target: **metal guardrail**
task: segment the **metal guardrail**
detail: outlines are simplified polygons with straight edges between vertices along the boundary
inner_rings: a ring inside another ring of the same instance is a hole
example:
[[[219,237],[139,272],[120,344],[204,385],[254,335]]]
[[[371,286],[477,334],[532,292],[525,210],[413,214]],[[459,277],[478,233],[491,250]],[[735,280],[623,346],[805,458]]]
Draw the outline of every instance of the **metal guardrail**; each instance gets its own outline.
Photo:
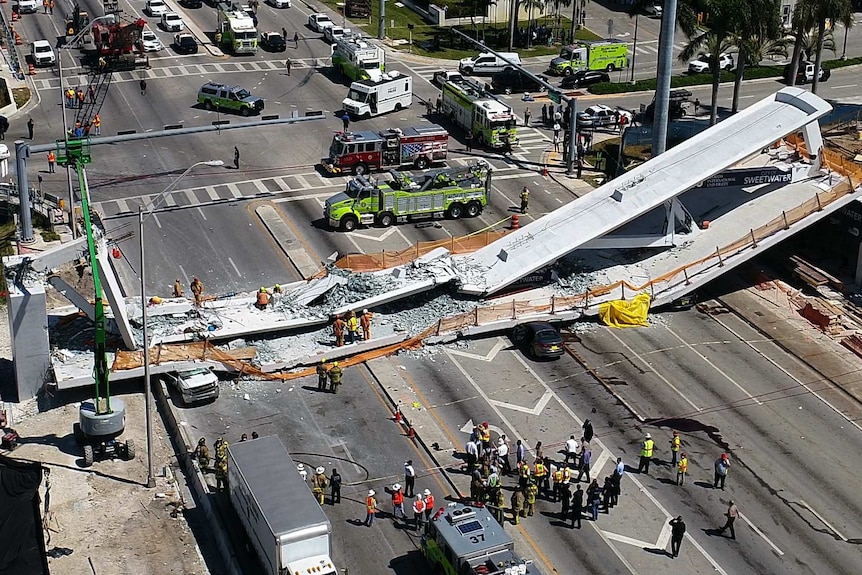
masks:
[[[52,194],[42,192],[36,187],[30,187],[30,196],[33,210],[45,217],[53,223],[60,223],[54,219],[56,209],[62,211],[65,204],[65,200]],[[5,204],[8,206],[18,206],[20,202],[17,186],[13,183],[0,183],[0,204]]]
[[[21,64],[15,47],[14,34],[12,27],[8,21],[4,11],[0,11],[0,35],[5,44],[7,56],[5,58],[10,70],[18,80],[24,80],[24,74],[21,68]]]

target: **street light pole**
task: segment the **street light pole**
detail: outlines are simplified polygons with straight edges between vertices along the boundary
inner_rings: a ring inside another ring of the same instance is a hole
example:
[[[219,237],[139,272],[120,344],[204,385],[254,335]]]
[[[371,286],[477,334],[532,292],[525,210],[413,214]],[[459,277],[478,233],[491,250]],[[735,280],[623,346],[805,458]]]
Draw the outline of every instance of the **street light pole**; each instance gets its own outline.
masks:
[[[175,188],[179,181],[195,168],[202,165],[216,167],[225,165],[222,160],[201,161],[192,165],[176,178],[146,206],[146,217],[144,206],[139,206],[140,273],[142,318],[143,335],[142,339],[143,351],[145,403],[147,454],[147,488],[155,488],[155,482],[153,466],[152,418],[151,413],[152,395],[150,381],[150,364],[147,303],[146,289],[145,239],[144,234],[144,223],[152,214],[163,198]]]

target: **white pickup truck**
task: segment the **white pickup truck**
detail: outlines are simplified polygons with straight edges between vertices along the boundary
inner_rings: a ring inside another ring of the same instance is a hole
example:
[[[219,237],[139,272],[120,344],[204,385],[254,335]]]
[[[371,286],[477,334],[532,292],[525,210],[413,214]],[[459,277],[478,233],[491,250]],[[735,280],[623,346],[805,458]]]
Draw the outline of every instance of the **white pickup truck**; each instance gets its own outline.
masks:
[[[186,405],[207,400],[213,400],[219,398],[219,384],[218,379],[211,369],[204,367],[189,370],[166,374],[165,376],[168,382],[175,387],[180,394],[184,405]]]

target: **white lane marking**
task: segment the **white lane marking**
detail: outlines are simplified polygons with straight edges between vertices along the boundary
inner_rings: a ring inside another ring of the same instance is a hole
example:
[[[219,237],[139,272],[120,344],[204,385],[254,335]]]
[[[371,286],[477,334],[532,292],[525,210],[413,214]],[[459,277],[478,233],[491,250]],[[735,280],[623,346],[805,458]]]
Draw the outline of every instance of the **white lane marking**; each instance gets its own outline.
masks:
[[[186,272],[182,266],[178,264],[178,267],[181,273],[181,275],[184,279],[184,283],[189,284],[190,282],[188,274]]]
[[[200,203],[197,197],[192,189],[186,189],[181,191],[186,197],[191,205],[195,205]]]
[[[227,257],[228,260],[239,277],[242,277],[242,275],[234,262],[231,257]]]
[[[829,86],[833,89],[834,89],[854,88],[858,86],[858,84],[853,84],[851,85],[847,85],[833,86]]]
[[[498,337],[497,342],[487,354],[481,355],[467,352],[462,350],[454,349],[448,350],[453,354],[485,362],[490,362],[494,360],[500,351],[504,349],[507,345],[503,339]]]
[[[645,366],[647,370],[653,373],[667,385],[685,401],[697,411],[700,412],[702,409],[685,396],[681,391],[662,375],[656,371],[638,354],[612,331],[608,331],[608,333],[615,339],[637,359]]]
[[[316,186],[311,186],[309,183],[302,175],[297,174],[292,176],[299,182],[301,187],[300,189],[308,189]]]
[[[211,201],[216,201],[220,199],[218,195],[213,186],[207,186],[205,189]]]
[[[761,401],[757,399],[737,382],[721,369],[702,354],[669,327],[666,325],[662,326],[683,344],[687,348],[694,353],[717,372],[745,394],[759,405],[763,405]]]
[[[207,221],[207,218],[204,213],[201,207],[197,207],[197,209],[199,212],[203,220]]]
[[[776,553],[780,556],[784,555],[784,552],[779,548],[757,527],[743,514],[740,511],[739,517],[756,533],[773,548]]]
[[[656,544],[656,548],[661,549],[666,549],[668,544],[670,541],[672,533],[672,526],[666,521],[663,525],[662,530],[657,540]]]
[[[346,454],[357,473],[358,474],[363,474],[364,471],[365,470],[356,463],[354,458],[348,448],[344,440],[339,440],[334,447],[340,447],[344,452]]]
[[[236,184],[232,183],[227,183],[226,185],[229,191],[233,198],[238,198],[242,197],[242,193]]]
[[[840,533],[837,529],[824,519],[821,515],[805,502],[800,499],[799,503],[805,507],[816,517],[830,530],[836,535],[844,542],[848,542],[848,539]]]
[[[619,534],[605,531],[602,531],[606,538],[615,541],[629,545],[649,549],[657,546],[655,543],[643,541]]]
[[[756,347],[750,342],[737,333],[725,323],[712,315],[713,320],[717,322],[735,337],[749,347],[775,367],[784,373],[791,379],[796,382],[850,424],[862,432],[862,426],[835,407],[806,384],[800,380],[778,363]],[[775,345],[772,339],[766,340]]]
[[[326,192],[321,193],[313,194],[307,194],[299,196],[294,196],[283,198],[279,198],[270,201],[273,203],[284,203],[289,202],[302,201],[311,199],[320,200],[326,199],[332,196],[334,194]]]
[[[526,413],[535,416],[540,415],[552,398],[552,394],[546,391],[534,407],[530,408],[516,404],[509,403],[496,400],[488,400],[494,405],[508,409]]]
[[[128,203],[123,199],[115,199],[117,200],[113,200],[117,203],[118,209],[118,213],[125,213],[130,212],[130,209]]]
[[[269,189],[264,185],[262,180],[258,179],[254,180],[252,180],[253,183],[257,188],[260,193],[265,194],[271,193]]]

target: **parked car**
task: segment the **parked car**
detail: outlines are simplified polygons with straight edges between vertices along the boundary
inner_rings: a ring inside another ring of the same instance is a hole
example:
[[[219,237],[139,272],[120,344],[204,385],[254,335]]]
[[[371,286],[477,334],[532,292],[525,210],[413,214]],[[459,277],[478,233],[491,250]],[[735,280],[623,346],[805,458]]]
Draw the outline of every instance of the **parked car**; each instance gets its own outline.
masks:
[[[267,32],[263,32],[260,37],[261,41],[261,47],[266,50],[273,52],[280,52],[286,50],[286,40],[279,32],[269,31]]]
[[[324,27],[323,32],[324,39],[331,44],[335,43],[337,39],[343,38],[351,35],[352,33],[351,29],[346,29],[340,26],[334,25],[330,26]]]
[[[19,14],[28,13],[36,13],[38,9],[40,3],[35,0],[19,0],[13,5],[17,7]]]
[[[168,7],[163,0],[147,0],[144,10],[149,16],[155,17],[159,17],[168,12]]]
[[[560,84],[560,88],[578,88],[587,87],[598,83],[611,82],[609,75],[603,71],[579,70],[571,75],[563,78]]]
[[[180,33],[175,35],[174,42],[174,48],[177,53],[182,54],[194,54],[198,52],[198,45],[195,39],[191,34],[185,33]]]
[[[524,92],[534,92],[541,91],[545,88],[539,82],[521,71],[513,68],[510,68],[492,75],[490,84],[492,92],[499,93]],[[544,80],[547,81],[546,76],[538,76]]]
[[[172,12],[163,13],[161,20],[162,26],[167,32],[179,32],[185,30],[185,24],[182,18],[179,14]]]
[[[163,45],[157,35],[151,29],[143,29],[141,37],[141,44],[145,52],[156,52],[163,49]]]
[[[455,71],[438,71],[434,73],[432,79],[432,83],[437,86],[442,88],[446,81],[460,81],[464,79],[464,78],[459,72]]]
[[[702,54],[695,60],[690,61],[688,65],[688,72],[693,74],[700,73],[706,73],[711,71],[710,66],[710,62],[711,54],[707,53],[708,54]],[[734,66],[734,62],[732,56],[725,53],[719,55],[718,63],[720,69],[730,71]]]
[[[798,84],[812,83],[814,79],[814,62],[806,61],[802,61],[799,65],[796,76],[796,80],[795,84],[800,85]],[[826,82],[830,77],[832,72],[828,69],[825,69],[821,67],[819,71],[819,82]],[[785,80],[789,85],[792,66],[789,64],[785,66],[783,73]]]
[[[182,403],[185,405],[207,400],[216,400],[219,396],[219,388],[217,376],[208,368],[197,368],[195,369],[165,374],[168,383],[175,387],[179,393],[182,399]]]
[[[317,32],[323,32],[324,28],[335,25],[328,15],[320,13],[313,13],[308,16],[308,27]]]
[[[187,8],[194,9],[201,8],[203,4],[202,0],[181,0],[182,5]]]
[[[269,0],[270,4],[274,7],[279,9],[284,8],[291,8],[291,0]]]
[[[616,126],[618,123],[618,118],[622,115],[627,116],[629,126],[633,117],[630,111],[612,108],[608,105],[596,104],[586,108],[577,114],[578,125],[593,128],[607,126]]]
[[[661,18],[663,14],[663,8],[661,4],[657,3],[653,3],[648,5],[643,8],[644,14],[649,17],[657,18]]]
[[[557,329],[548,322],[537,322],[522,323],[514,328],[512,334],[512,339],[515,344],[523,349],[528,356],[539,358],[544,357],[557,358],[565,353],[563,340]]]
[[[56,58],[50,43],[46,40],[36,40],[31,45],[31,57],[35,66],[52,66],[56,63]]]

